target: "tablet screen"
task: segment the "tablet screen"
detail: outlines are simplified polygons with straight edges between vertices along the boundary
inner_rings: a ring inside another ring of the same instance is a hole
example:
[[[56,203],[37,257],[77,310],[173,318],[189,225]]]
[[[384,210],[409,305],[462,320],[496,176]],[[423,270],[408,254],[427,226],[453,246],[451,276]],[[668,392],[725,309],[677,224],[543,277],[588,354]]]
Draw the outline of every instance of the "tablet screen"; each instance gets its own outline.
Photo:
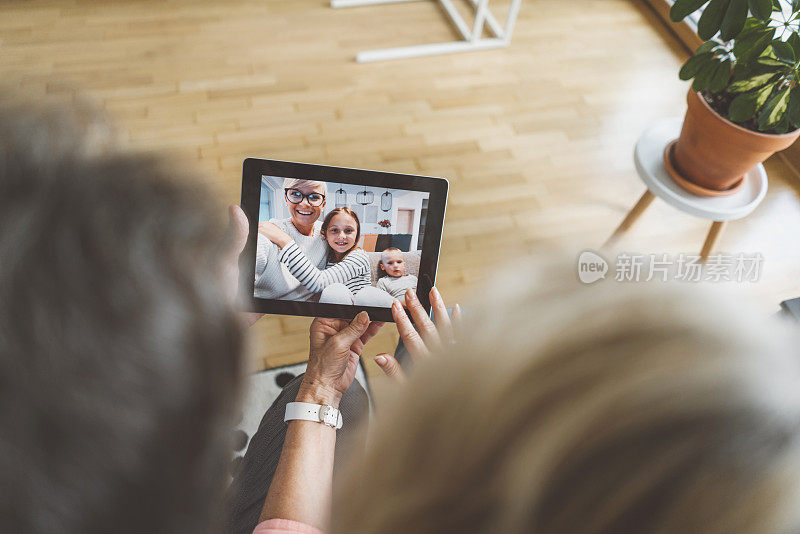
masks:
[[[248,219],[249,233],[239,264],[241,294],[251,312],[349,319],[366,310],[373,321],[392,321],[391,305],[397,299],[402,301],[406,291],[416,289],[416,295],[425,310],[430,310],[429,294],[436,278],[449,185],[445,178],[254,158],[243,161],[241,205]]]
[[[429,192],[275,176],[261,174],[253,295],[260,299],[389,308],[395,299],[402,299],[405,291],[417,289],[430,197]]]

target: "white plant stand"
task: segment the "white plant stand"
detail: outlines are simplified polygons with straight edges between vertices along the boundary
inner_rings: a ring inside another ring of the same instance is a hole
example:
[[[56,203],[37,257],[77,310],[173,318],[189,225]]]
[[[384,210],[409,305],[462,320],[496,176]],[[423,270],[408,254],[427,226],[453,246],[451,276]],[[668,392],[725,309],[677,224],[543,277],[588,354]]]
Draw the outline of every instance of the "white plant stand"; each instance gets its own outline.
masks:
[[[683,118],[660,119],[647,129],[638,139],[634,153],[634,160],[637,171],[647,189],[606,243],[603,248],[611,247],[636,221],[656,197],[685,213],[712,221],[711,226],[700,253],[701,261],[705,262],[713,249],[727,221],[741,219],[750,214],[764,200],[768,187],[767,174],[762,164],[757,165],[745,174],[742,189],[728,196],[720,197],[703,197],[692,194],[681,187],[671,178],[663,162],[663,156],[666,146],[680,135]]]
[[[481,50],[501,48],[509,45],[522,0],[512,0],[504,27],[500,25],[488,7],[489,0],[469,0],[475,12],[475,19],[471,29],[450,0],[331,0],[331,7],[340,8],[418,1],[438,1],[463,38],[457,41],[363,51],[357,54],[356,61],[360,63],[409,58]],[[484,24],[489,30],[494,37],[483,37]]]

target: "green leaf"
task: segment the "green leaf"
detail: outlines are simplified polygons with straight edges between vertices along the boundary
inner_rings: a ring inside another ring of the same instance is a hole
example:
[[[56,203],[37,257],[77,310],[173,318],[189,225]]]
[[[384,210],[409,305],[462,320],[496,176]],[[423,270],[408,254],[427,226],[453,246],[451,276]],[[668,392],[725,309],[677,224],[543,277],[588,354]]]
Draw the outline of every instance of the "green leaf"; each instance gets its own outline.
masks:
[[[772,9],[772,4],[771,0],[749,0],[749,8],[754,17],[765,21],[769,19],[771,15]]]
[[[788,118],[793,128],[800,128],[800,86],[794,86],[790,92],[790,99],[787,111]]]
[[[712,52],[714,48],[715,48],[721,45],[718,42],[713,40],[709,40],[700,45],[695,52],[695,55],[701,54],[709,52]]]
[[[767,100],[774,88],[775,85],[769,84],[755,91],[756,97],[757,110],[761,108]]]
[[[761,87],[769,82],[776,74],[775,72],[768,72],[755,75],[745,79],[733,82],[728,88],[728,92],[733,93],[740,93]]]
[[[773,88],[770,84],[760,89],[752,92],[740,94],[731,102],[728,113],[729,119],[735,122],[744,122],[749,120],[755,116],[758,111],[764,104]]]
[[[731,76],[731,59],[725,59],[717,68],[714,73],[708,87],[710,91],[716,93],[723,90],[727,86]]]
[[[767,57],[761,57],[756,60],[758,64],[773,67],[786,67],[787,65],[786,63],[780,60]]]
[[[782,59],[793,64],[795,60],[795,55],[791,45],[785,42],[777,40],[772,42],[772,48],[777,58]]]
[[[699,55],[695,55],[685,62],[679,72],[679,78],[682,80],[689,80],[695,77],[700,70],[710,65],[713,55],[712,53],[704,53]]]
[[[795,58],[800,58],[800,35],[793,32],[790,36],[786,41],[792,48]]]
[[[723,41],[728,41],[737,36],[743,30],[748,11],[748,0],[731,0],[721,24],[721,37]]]
[[[710,63],[697,73],[692,84],[692,89],[698,92],[708,88],[721,63],[722,62],[716,59],[712,59]]]
[[[783,117],[772,129],[778,134],[784,134],[788,132],[789,128],[789,122],[785,113]]]
[[[746,31],[758,29],[762,30],[768,27],[766,22],[756,19],[758,18],[750,17],[745,21],[745,24],[743,32]]]
[[[736,62],[734,70],[734,81],[738,81],[755,76],[759,74],[763,74],[770,73],[777,74],[791,69],[791,67],[773,57],[765,56],[761,56],[754,61],[747,63]]]
[[[757,110],[756,93],[743,93],[734,98],[730,105],[728,113],[728,118],[734,122],[745,122],[754,116]]]
[[[788,106],[790,91],[788,86],[771,97],[764,106],[760,113],[758,118],[759,128],[765,130],[778,124],[784,116]]]
[[[792,12],[795,13],[799,11],[800,11],[800,0],[793,0],[792,3]]]
[[[753,64],[747,65],[740,63],[735,63],[732,77],[732,81],[739,81],[753,76],[759,72],[752,68]],[[727,90],[730,92],[730,89]]]
[[[713,37],[719,30],[729,4],[732,0],[711,0],[704,10],[698,22],[698,34],[702,40],[707,40]]]
[[[733,52],[738,61],[746,63],[757,57],[764,51],[771,41],[774,33],[774,29],[759,30],[749,31],[746,35],[744,32],[738,36],[734,42]]]
[[[676,0],[670,10],[670,19],[674,22],[679,22],[692,13],[693,13],[709,0]]]

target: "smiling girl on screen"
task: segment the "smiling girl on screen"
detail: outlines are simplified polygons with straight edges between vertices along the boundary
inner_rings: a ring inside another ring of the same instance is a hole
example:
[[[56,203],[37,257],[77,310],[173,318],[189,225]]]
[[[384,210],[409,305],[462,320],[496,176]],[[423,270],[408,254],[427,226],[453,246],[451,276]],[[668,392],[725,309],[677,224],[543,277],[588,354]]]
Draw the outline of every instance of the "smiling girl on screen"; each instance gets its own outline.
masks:
[[[384,291],[371,286],[371,270],[368,255],[357,245],[360,235],[360,222],[355,212],[348,207],[341,207],[333,210],[326,216],[321,228],[321,233],[325,238],[328,246],[327,267],[323,270],[318,269],[292,239],[289,235],[273,224],[258,230],[280,248],[279,259],[305,288],[314,293],[321,293],[319,302],[368,306],[390,307],[394,299]]]

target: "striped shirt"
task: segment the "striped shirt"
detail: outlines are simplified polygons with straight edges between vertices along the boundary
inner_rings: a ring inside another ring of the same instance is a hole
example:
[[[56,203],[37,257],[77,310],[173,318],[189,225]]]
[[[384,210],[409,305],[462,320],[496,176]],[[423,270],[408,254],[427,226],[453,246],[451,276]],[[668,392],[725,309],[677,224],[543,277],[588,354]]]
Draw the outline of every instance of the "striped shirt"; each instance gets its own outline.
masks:
[[[281,250],[279,258],[293,276],[306,288],[313,293],[318,293],[331,284],[340,283],[345,284],[354,296],[363,287],[371,285],[371,270],[368,255],[361,249],[355,249],[342,260],[337,263],[328,262],[326,269],[321,270],[311,263],[303,251],[292,241]]]
[[[279,260],[280,248],[262,234],[258,234],[255,273],[254,295],[260,298],[290,300],[307,300],[314,294],[299,283]],[[322,268],[326,265],[326,260],[328,245],[324,238],[320,234],[321,222],[315,223],[313,232],[311,236],[305,236],[296,229],[291,219],[271,219],[270,222],[274,223],[291,237],[298,246],[317,267]]]

